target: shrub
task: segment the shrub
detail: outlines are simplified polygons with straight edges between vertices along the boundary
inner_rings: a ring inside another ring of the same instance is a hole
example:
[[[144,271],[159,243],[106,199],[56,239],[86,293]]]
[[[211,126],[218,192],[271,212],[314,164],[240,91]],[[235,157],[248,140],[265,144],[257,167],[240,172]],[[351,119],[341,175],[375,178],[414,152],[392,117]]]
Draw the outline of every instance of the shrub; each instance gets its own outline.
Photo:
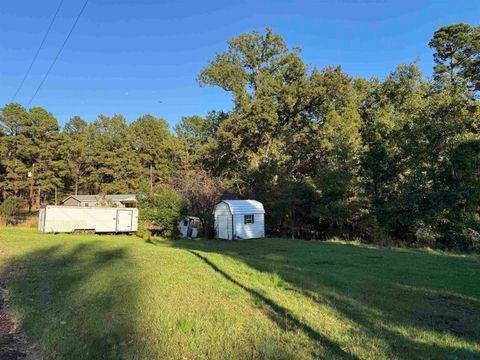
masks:
[[[415,226],[415,236],[416,240],[420,245],[432,247],[432,246],[436,245],[437,240],[440,238],[440,234],[430,225],[426,224],[422,221],[419,221]]]
[[[452,231],[449,233],[450,247],[451,249],[462,252],[480,252],[480,233],[476,230],[471,228],[467,228],[460,231]]]
[[[479,252],[480,250],[480,233],[473,229],[469,228],[468,228],[464,230],[463,229],[462,236],[463,234],[464,245],[465,249],[469,251],[474,251]]]
[[[179,220],[187,214],[187,202],[181,195],[172,189],[166,186],[160,186],[154,192],[148,191],[143,191],[138,194],[138,205],[140,213],[140,220],[143,226],[160,234],[167,237],[175,237],[177,234],[177,224]]]
[[[7,224],[11,224],[15,222],[16,217],[22,209],[24,205],[24,200],[20,198],[11,196],[7,198],[0,206],[0,218],[3,222]]]
[[[447,246],[449,248],[458,251],[465,251],[469,252],[474,251],[480,252],[480,216],[477,214],[462,214],[451,218],[450,226],[445,235]]]

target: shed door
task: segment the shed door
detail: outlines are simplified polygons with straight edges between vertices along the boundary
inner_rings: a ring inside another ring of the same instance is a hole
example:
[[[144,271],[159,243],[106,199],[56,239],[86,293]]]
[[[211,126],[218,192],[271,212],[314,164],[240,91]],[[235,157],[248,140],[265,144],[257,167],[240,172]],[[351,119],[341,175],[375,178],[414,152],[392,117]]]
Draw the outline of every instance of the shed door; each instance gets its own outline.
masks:
[[[126,231],[124,232],[132,231],[133,215],[133,210],[121,209],[123,210],[117,210],[117,231]]]
[[[228,232],[228,217],[225,215],[219,215],[218,218],[218,238],[223,239],[229,239]]]

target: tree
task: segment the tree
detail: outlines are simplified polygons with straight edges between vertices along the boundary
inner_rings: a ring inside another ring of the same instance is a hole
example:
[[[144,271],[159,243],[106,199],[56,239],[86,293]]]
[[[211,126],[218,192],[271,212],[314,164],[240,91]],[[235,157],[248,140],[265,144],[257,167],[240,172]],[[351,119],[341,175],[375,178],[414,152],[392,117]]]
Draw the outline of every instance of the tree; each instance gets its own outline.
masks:
[[[216,178],[206,171],[200,168],[181,170],[176,174],[176,180],[173,184],[174,189],[179,193],[188,201],[190,210],[190,215],[195,216],[200,218],[203,226],[203,234],[208,237],[214,236],[213,228],[214,224],[213,213],[215,205],[221,200],[223,196],[227,194],[220,179]]]
[[[175,132],[182,148],[184,156],[183,157],[183,161],[184,165],[189,164],[196,164],[204,162],[205,151],[203,151],[208,142],[212,140],[219,125],[224,118],[228,117],[228,115],[222,112],[210,112],[205,119],[198,115],[188,116],[184,116],[181,120],[175,127]]]
[[[19,104],[11,103],[1,109],[0,121],[2,133],[0,150],[2,150],[1,164],[3,169],[3,173],[1,185],[4,199],[6,198],[8,193],[17,196],[26,196],[28,191],[29,181],[27,176],[29,168],[29,165],[25,156],[24,149],[29,146],[29,140],[25,135],[23,131],[28,121],[28,115],[25,109]]]
[[[51,113],[40,107],[36,107],[29,110],[26,124],[22,130],[22,134],[28,139],[28,145],[23,148],[24,155],[27,160],[28,165],[35,169],[32,172],[33,182],[37,195],[36,203],[40,205],[42,200],[46,200],[46,196],[53,196],[57,197],[58,190],[62,185],[62,179],[66,174],[66,165],[61,156],[60,146],[61,136],[59,130],[58,122]]]
[[[480,76],[478,71],[480,68],[480,26],[474,27],[464,23],[445,26],[435,31],[433,38],[429,43],[429,46],[435,49],[434,60],[436,64],[434,71],[437,80],[442,81],[447,80],[451,85],[460,86],[467,82],[473,90],[480,91]]]
[[[405,232],[398,220],[397,216],[404,213],[400,210],[399,200],[405,193],[405,186],[410,176],[417,173],[415,162],[410,158],[412,149],[407,146],[408,139],[420,130],[411,130],[417,119],[421,118],[421,112],[426,106],[425,99],[430,89],[429,85],[425,82],[417,64],[399,65],[382,83],[376,79],[370,80],[360,111],[364,124],[361,133],[366,150],[361,157],[362,165],[362,174],[365,179],[365,190],[372,208],[373,215],[384,229],[388,232]]]
[[[73,116],[65,125],[63,131],[64,138],[63,145],[64,158],[67,164],[69,171],[68,179],[70,183],[65,186],[76,195],[79,194],[80,189],[83,192],[87,191],[88,186],[85,186],[84,175],[86,174],[92,160],[89,156],[89,150],[88,148],[90,129],[89,125],[82,119],[78,116]]]
[[[158,184],[154,191],[144,190],[140,190],[138,194],[138,206],[140,210],[140,220],[146,227],[170,237],[176,236],[177,228],[177,222],[181,219],[188,213],[188,208],[187,203],[183,197],[168,186]]]
[[[22,209],[24,205],[24,201],[23,199],[10,196],[3,201],[0,205],[0,219],[6,224],[15,223],[15,218],[19,213]]]
[[[288,157],[282,152],[285,138],[308,118],[315,118],[315,110],[323,101],[321,94],[322,89],[315,85],[316,71],[309,78],[306,67],[298,54],[298,49],[290,51],[280,36],[267,29],[264,35],[259,33],[244,34],[229,41],[229,49],[219,55],[199,74],[200,84],[219,86],[232,94],[235,107],[234,111],[220,123],[216,132],[215,141],[210,144],[211,151],[215,153],[215,158],[206,162],[215,165],[214,174],[224,177],[229,185],[235,188],[243,196],[258,196],[262,191],[261,184],[272,180],[276,175],[276,171]]]
[[[226,186],[236,190],[241,197],[251,197],[267,202],[285,177],[289,180],[284,184],[302,184],[310,182],[318,188],[313,191],[321,193],[324,185],[331,182],[326,177],[338,178],[340,171],[350,188],[336,201],[347,202],[360,195],[359,176],[360,165],[359,154],[363,151],[360,129],[362,124],[358,109],[359,101],[353,80],[341,71],[340,67],[325,68],[322,72],[315,69],[310,71],[300,58],[298,49],[290,50],[280,36],[267,29],[265,33],[244,34],[229,41],[228,50],[218,55],[198,76],[202,84],[219,86],[232,94],[235,107],[232,113],[221,122],[215,134],[215,141],[211,143],[211,150],[215,157],[216,165],[213,169],[215,175],[223,177]],[[327,207],[330,203],[327,194],[319,206]]]
[[[123,115],[115,115],[111,118],[101,115],[93,122],[89,136],[88,149],[92,152],[88,156],[92,158],[91,166],[86,175],[90,193],[128,193],[133,191],[139,186],[139,169],[140,163],[136,153],[133,152],[129,134],[129,128]]]
[[[133,150],[141,162],[142,176],[147,177],[151,191],[157,182],[165,182],[169,180],[177,166],[179,154],[179,146],[174,136],[169,132],[166,120],[156,118],[151,115],[143,115],[129,126],[130,137]]]

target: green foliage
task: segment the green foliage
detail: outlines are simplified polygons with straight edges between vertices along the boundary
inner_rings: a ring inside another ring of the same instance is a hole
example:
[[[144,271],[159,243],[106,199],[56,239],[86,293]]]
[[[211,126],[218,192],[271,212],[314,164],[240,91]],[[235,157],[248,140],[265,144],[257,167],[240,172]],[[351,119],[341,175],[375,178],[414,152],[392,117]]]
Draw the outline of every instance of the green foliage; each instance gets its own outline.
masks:
[[[0,205],[0,219],[7,224],[14,222],[15,218],[20,212],[25,204],[25,202],[23,199],[11,196],[5,199]]]
[[[144,190],[137,194],[138,204],[140,211],[140,222],[145,223],[147,228],[151,227],[156,232],[168,237],[175,237],[177,230],[177,224],[180,219],[187,215],[188,205],[185,199],[177,192],[167,186],[158,185],[153,192]]]
[[[135,160],[139,162],[136,177],[140,172],[142,179],[147,179],[151,190],[157,182],[164,182],[168,180],[175,169],[180,155],[180,149],[177,139],[168,131],[168,124],[165,120],[154,117],[150,115],[144,115],[129,125],[129,133],[133,152],[136,155]]]
[[[429,46],[435,49],[434,59],[436,64],[434,70],[437,80],[442,81],[448,80],[453,86],[469,85],[474,91],[480,91],[480,77],[479,73],[480,67],[480,26],[475,27],[462,23],[442,27],[435,32]]]
[[[201,217],[207,237],[212,229],[212,206],[222,197],[258,199],[264,203],[267,211],[267,233],[285,236],[324,238],[331,235],[385,244],[396,243],[475,251],[479,229],[477,219],[480,213],[480,102],[477,95],[480,88],[480,27],[455,23],[438,29],[429,43],[434,50],[434,80],[424,78],[417,63],[400,65],[384,79],[351,78],[339,65],[318,69],[303,63],[300,48],[290,48],[281,36],[268,28],[263,32],[246,33],[229,40],[226,50],[218,53],[197,76],[201,86],[216,86],[232,95],[233,107],[229,113],[211,111],[204,117],[196,115],[183,117],[172,135],[165,120],[146,114],[129,124],[122,115],[100,116],[90,124],[74,116],[60,132],[55,118],[43,108],[24,109],[20,104],[7,104],[0,113],[0,188],[3,197],[16,196],[29,197],[31,184],[36,203],[54,202],[59,193],[132,193],[147,188],[145,212],[152,224],[171,234],[182,203],[176,196],[180,193],[190,205],[191,215]]]

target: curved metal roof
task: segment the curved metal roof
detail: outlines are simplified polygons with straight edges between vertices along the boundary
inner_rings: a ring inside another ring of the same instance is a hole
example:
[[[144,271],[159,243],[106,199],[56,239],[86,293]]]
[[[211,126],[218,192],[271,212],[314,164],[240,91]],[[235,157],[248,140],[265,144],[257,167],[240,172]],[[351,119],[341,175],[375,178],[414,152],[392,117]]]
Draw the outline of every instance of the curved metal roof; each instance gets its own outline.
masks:
[[[222,202],[226,203],[229,207],[232,214],[249,214],[260,213],[264,214],[265,212],[263,204],[255,200],[223,200]]]

